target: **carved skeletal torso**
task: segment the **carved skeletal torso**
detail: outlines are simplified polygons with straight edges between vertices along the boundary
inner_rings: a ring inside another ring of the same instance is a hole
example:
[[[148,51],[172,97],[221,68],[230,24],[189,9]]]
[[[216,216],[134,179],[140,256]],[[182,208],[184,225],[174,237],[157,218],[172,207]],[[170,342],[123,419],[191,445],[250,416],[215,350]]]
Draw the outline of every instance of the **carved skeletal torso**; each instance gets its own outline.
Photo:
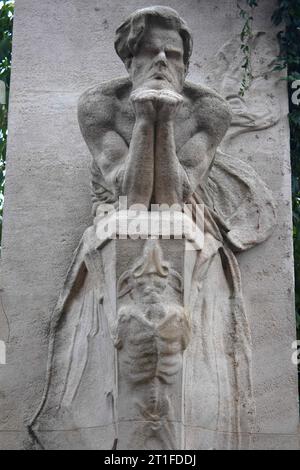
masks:
[[[140,301],[140,305],[129,305],[120,309],[115,343],[120,352],[120,368],[123,374],[127,376],[127,380],[133,383],[146,382],[150,382],[154,379],[158,379],[163,383],[170,384],[177,373],[181,370],[182,362],[182,352],[186,348],[189,337],[189,321],[183,308],[175,304],[167,305],[165,303],[159,304],[155,304],[147,306]]]

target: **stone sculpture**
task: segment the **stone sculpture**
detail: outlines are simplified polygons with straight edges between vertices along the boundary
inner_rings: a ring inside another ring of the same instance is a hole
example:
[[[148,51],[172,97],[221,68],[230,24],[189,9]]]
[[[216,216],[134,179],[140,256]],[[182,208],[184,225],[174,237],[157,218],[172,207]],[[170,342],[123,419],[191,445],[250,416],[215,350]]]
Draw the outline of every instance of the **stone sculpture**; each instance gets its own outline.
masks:
[[[145,253],[140,262],[132,269],[124,273],[119,280],[120,288],[118,297],[123,297],[128,293],[132,293],[132,300],[119,308],[115,339],[115,345],[119,351],[118,366],[119,374],[130,384],[128,392],[136,396],[136,403],[139,409],[142,423],[134,432],[144,436],[149,448],[161,445],[165,448],[171,448],[176,449],[175,431],[172,427],[174,411],[168,397],[169,391],[182,368],[182,354],[189,342],[190,330],[189,318],[182,305],[181,295],[183,286],[183,282],[180,275],[171,269],[163,261],[159,245],[153,245],[150,240],[150,248],[146,242]],[[134,437],[133,444],[137,441]]]
[[[255,420],[251,375],[251,341],[249,327],[244,308],[239,268],[234,252],[246,250],[265,240],[271,233],[275,220],[275,207],[271,193],[252,168],[237,158],[219,151],[218,147],[230,126],[231,112],[225,100],[211,89],[186,81],[192,46],[192,36],[186,24],[173,9],[165,7],[151,7],[134,12],[117,30],[115,47],[130,76],[98,85],[84,93],[79,102],[79,125],[93,158],[92,177],[94,225],[86,230],[74,257],[51,323],[48,369],[43,399],[28,428],[35,445],[45,448],[191,449],[189,434],[197,428],[197,448],[235,449],[248,447]],[[128,198],[128,206],[140,204],[149,212],[163,203],[162,218],[167,208],[175,204],[177,211],[183,211],[186,204],[191,208],[189,220],[201,230],[204,242],[193,258],[187,255],[185,240],[139,240],[100,238],[97,234],[111,215],[104,215],[103,204],[108,205],[118,213],[120,196]]]

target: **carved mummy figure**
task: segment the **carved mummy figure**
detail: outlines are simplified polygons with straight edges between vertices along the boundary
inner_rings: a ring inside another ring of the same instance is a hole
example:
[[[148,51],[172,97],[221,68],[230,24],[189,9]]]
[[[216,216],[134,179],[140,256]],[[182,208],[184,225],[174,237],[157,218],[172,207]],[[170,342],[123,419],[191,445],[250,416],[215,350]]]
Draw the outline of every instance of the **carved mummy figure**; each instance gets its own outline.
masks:
[[[157,436],[157,442],[164,442],[167,436],[169,441],[166,445],[176,448],[175,432],[170,428],[173,416],[172,404],[167,394],[172,393],[172,386],[178,379],[178,374],[182,371],[183,353],[189,343],[190,335],[190,323],[188,315],[182,304],[182,297],[183,283],[180,275],[169,267],[168,263],[163,261],[162,252],[158,243],[149,240],[145,244],[144,253],[142,257],[133,268],[122,275],[119,281],[119,298],[130,297],[119,309],[115,337],[115,345],[118,350],[118,373],[132,388],[135,405],[139,411],[141,420],[149,422],[149,426],[144,425],[143,435]]]
[[[142,261],[142,265],[126,273],[121,279],[121,283],[130,282],[127,291],[131,298],[129,303],[119,309],[115,344],[119,351],[125,350],[126,354],[121,354],[121,370],[126,372],[127,380],[136,383],[158,379],[162,382],[169,384],[181,368],[182,360],[182,354],[188,344],[190,331],[189,320],[184,308],[175,300],[178,295],[171,297],[169,290],[173,290],[175,294],[182,289],[182,282],[178,273],[170,271],[166,264],[162,265],[161,255],[158,244],[151,249],[146,251]],[[175,277],[176,284],[171,282],[169,277]],[[125,296],[123,287],[121,294]]]

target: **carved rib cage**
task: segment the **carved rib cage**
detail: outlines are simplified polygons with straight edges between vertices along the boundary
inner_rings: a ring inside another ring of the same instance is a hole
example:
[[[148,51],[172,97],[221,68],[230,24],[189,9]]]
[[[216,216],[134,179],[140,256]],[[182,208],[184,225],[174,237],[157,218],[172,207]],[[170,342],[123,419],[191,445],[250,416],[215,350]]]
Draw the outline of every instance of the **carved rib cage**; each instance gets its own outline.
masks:
[[[189,324],[183,308],[180,308],[176,305],[172,305],[167,308],[160,306],[164,313],[164,319],[157,321],[150,321],[142,315],[140,310],[132,311],[130,306],[124,307],[120,313],[117,340],[117,344],[121,347],[125,349],[124,354],[120,353],[120,366],[128,381],[133,383],[148,382],[156,378],[163,383],[168,384],[172,384],[177,374],[181,369],[182,365],[182,354],[186,344],[189,333]]]

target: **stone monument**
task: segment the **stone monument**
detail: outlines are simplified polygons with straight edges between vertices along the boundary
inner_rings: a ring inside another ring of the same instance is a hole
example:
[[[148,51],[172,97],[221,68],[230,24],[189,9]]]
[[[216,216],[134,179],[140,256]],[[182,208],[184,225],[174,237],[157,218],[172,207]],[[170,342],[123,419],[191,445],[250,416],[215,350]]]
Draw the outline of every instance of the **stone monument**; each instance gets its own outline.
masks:
[[[76,254],[52,322],[50,337],[51,345],[46,388],[42,404],[30,427],[40,444],[47,448],[49,430],[59,427],[67,430],[69,421],[76,424],[81,402],[83,419],[87,419],[89,406],[94,413],[98,402],[103,401],[98,417],[108,428],[114,423],[116,428],[106,447],[126,449],[179,449],[187,446],[184,434],[185,414],[194,403],[200,402],[199,414],[208,429],[215,430],[216,435],[211,442],[211,448],[239,448],[243,434],[251,432],[255,416],[251,375],[251,342],[248,322],[244,310],[239,269],[233,251],[247,249],[266,239],[272,231],[275,220],[275,207],[271,195],[263,183],[250,167],[228,155],[218,152],[218,147],[230,125],[231,113],[227,102],[210,89],[185,81],[192,50],[192,38],[188,27],[175,11],[167,7],[151,7],[135,11],[117,30],[115,46],[128,71],[129,77],[104,83],[85,92],[79,101],[79,121],[82,133],[93,156],[92,181],[95,224],[87,230]],[[166,207],[178,206],[177,212],[184,210],[184,204],[192,206],[191,219],[203,207],[204,244],[198,251],[192,274],[190,296],[185,305],[177,294],[186,288],[179,273],[172,268],[172,256],[180,256],[183,246],[165,260],[160,242],[145,242],[142,256],[135,243],[133,256],[129,254],[130,242],[116,240],[114,250],[107,236],[105,248],[100,245],[97,226],[105,223],[108,202],[118,211],[119,197],[126,197],[130,208],[143,206],[143,211],[161,210],[162,221],[166,215]],[[103,364],[103,351],[91,352],[93,338],[100,348],[103,340],[108,358]],[[117,272],[120,256],[127,270],[119,276]],[[88,365],[92,364],[90,371],[93,377],[87,390]],[[100,373],[101,383],[96,382],[96,370]],[[200,381],[192,374],[197,368]]]
[[[27,448],[48,449],[227,449],[256,448],[255,440],[258,433],[257,409],[253,376],[253,344],[245,297],[237,255],[264,242],[272,235],[276,222],[276,203],[271,191],[248,162],[227,150],[224,143],[251,130],[257,131],[276,125],[268,111],[246,109],[233,113],[230,101],[237,102],[237,96],[227,95],[226,80],[221,87],[224,97],[210,87],[186,80],[192,55],[193,43],[191,30],[179,14],[168,6],[146,6],[128,15],[116,32],[115,50],[127,69],[127,77],[109,80],[88,89],[79,98],[78,118],[82,135],[92,156],[91,177],[93,222],[84,232],[71,262],[45,338],[49,345],[46,376],[41,382],[40,397],[24,421],[27,432],[23,442]],[[206,66],[211,76],[236,77],[220,59]],[[227,59],[235,48],[233,43],[225,45],[220,57]],[[253,40],[259,43],[261,34],[257,33]]]

